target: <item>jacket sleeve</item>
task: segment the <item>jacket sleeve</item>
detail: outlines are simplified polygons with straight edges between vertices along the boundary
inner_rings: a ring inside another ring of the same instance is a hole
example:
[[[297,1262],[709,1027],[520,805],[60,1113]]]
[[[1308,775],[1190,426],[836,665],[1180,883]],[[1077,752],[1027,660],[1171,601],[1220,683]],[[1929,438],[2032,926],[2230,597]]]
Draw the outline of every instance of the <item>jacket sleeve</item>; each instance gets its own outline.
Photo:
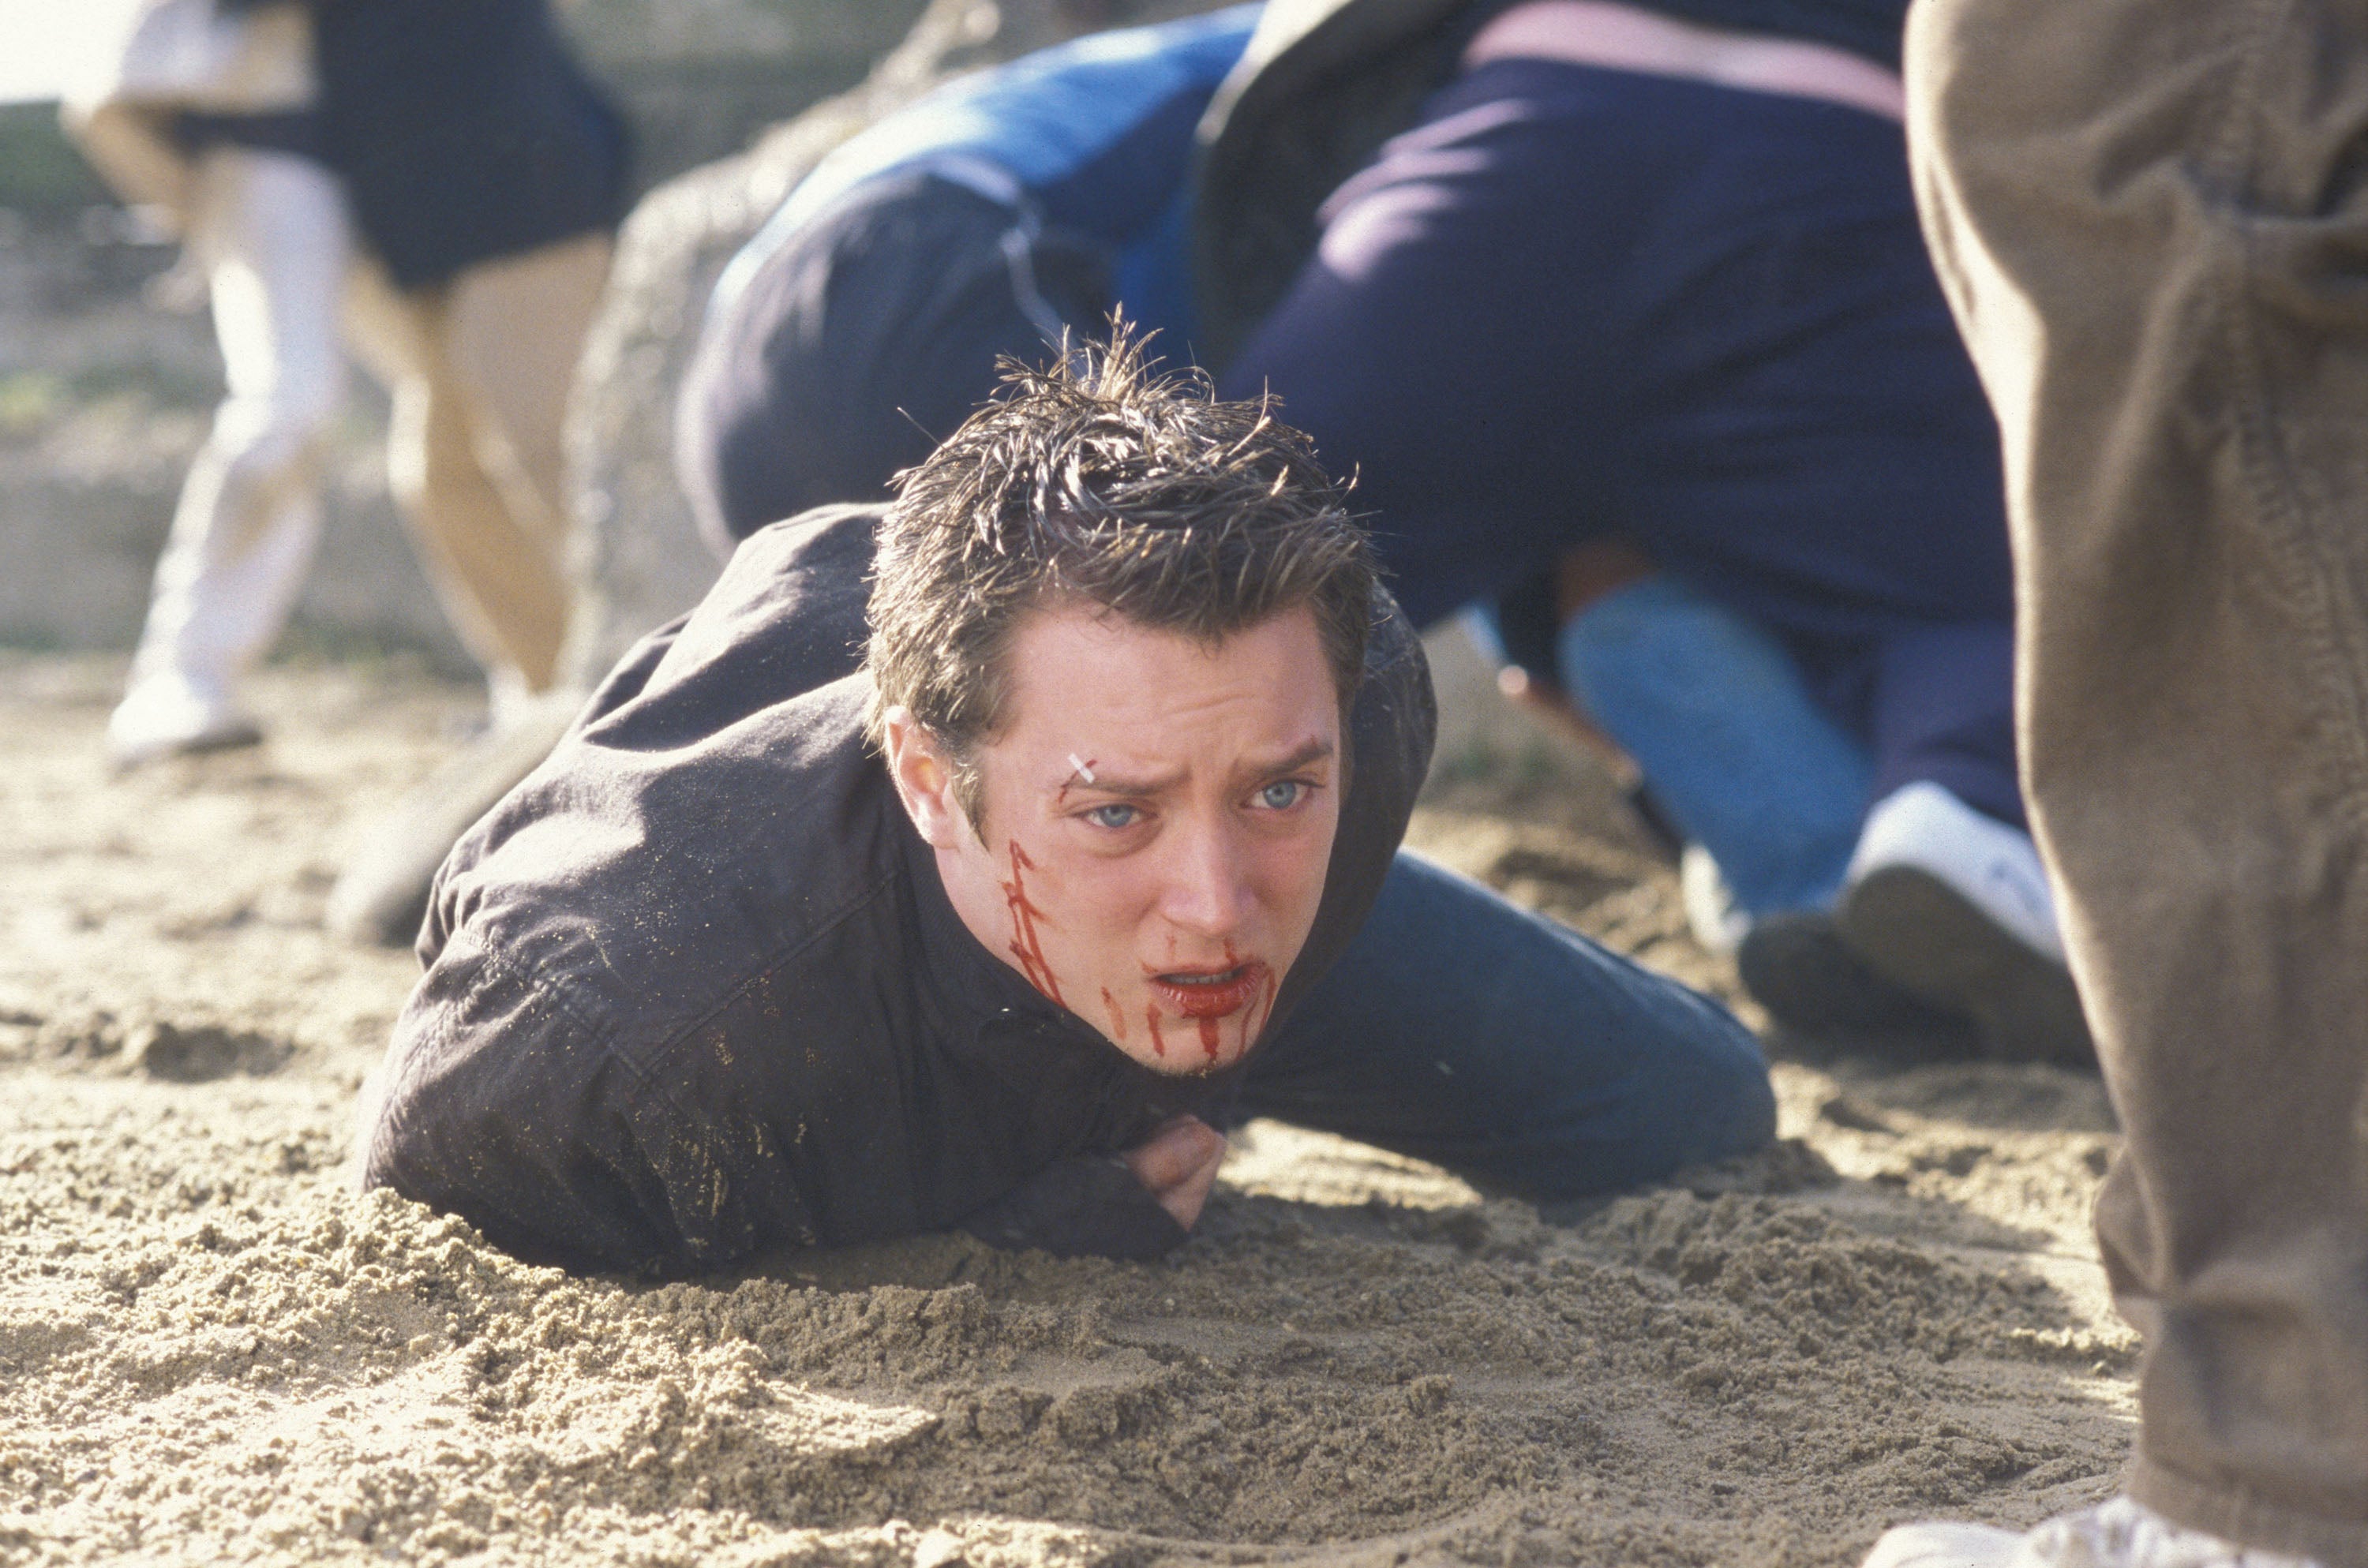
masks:
[[[715,1119],[688,1114],[668,1085],[651,1080],[571,1010],[562,991],[517,971],[489,953],[448,951],[426,978],[398,1024],[381,1095],[368,1129],[362,1186],[386,1188],[471,1221],[495,1244],[533,1262],[671,1275],[713,1266],[772,1242],[810,1240],[813,1233],[796,1192],[758,1174],[763,1153]]]
[[[1061,1257],[1098,1256],[1144,1262],[1162,1256],[1187,1240],[1190,1233],[1165,1210],[1120,1159],[1109,1156],[1078,1156],[1052,1165],[963,1220],[960,1228],[990,1245],[1011,1250],[1037,1248]]]

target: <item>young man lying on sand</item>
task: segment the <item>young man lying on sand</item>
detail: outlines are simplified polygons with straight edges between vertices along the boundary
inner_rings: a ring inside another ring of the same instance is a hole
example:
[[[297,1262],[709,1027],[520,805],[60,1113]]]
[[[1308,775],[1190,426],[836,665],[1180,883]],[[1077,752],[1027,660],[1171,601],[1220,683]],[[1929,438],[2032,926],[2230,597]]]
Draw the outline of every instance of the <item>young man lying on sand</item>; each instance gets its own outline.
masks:
[[[1301,438],[1257,404],[1213,402],[1199,383],[1150,381],[1126,343],[1013,384],[903,481],[891,506],[825,508],[753,535],[700,608],[629,653],[550,760],[461,841],[439,875],[419,949],[428,971],[395,1028],[364,1179],[461,1215],[519,1255],[574,1265],[682,1273],[771,1246],[839,1244],[959,1226],[996,1244],[1141,1257],[1182,1241],[1212,1185],[1229,1119],[1262,1113],[1348,1134],[1539,1199],[1598,1193],[1762,1144],[1773,1104],[1754,1040],[1716,1005],[1397,849],[1433,741],[1433,702],[1419,644],[1375,579],[1367,540]]]

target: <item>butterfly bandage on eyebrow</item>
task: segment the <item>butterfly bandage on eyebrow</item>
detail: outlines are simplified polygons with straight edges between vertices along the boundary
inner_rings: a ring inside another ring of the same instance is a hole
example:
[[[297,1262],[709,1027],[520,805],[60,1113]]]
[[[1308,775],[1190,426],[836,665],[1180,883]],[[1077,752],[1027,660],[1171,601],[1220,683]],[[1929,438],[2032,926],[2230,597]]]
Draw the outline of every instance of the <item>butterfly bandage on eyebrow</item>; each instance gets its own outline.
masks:
[[[1088,764],[1079,758],[1076,753],[1072,752],[1067,758],[1073,765],[1077,774],[1085,783],[1091,785],[1096,782],[1096,777]]]

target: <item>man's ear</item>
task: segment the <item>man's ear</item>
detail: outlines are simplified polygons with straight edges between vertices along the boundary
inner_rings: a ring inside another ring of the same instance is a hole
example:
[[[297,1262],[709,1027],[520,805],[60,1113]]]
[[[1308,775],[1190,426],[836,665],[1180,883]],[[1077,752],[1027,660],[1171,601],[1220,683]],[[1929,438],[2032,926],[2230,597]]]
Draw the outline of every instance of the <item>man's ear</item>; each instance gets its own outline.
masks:
[[[890,707],[882,716],[887,767],[901,801],[921,836],[936,849],[958,849],[970,828],[955,792],[953,766],[935,735],[903,705]]]

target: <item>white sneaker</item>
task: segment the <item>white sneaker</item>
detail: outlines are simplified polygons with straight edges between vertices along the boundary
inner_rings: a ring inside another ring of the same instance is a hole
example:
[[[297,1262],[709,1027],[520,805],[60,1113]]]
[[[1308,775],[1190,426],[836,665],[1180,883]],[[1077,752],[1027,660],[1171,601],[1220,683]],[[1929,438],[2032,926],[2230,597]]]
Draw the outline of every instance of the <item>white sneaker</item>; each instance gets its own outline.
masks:
[[[1679,878],[1681,904],[1691,930],[1698,942],[1711,952],[1724,955],[1735,953],[1753,926],[1751,915],[1740,908],[1713,856],[1699,842],[1688,842],[1679,853]]]
[[[175,669],[138,676],[110,716],[107,734],[108,756],[117,770],[125,770],[166,756],[204,752],[257,744],[263,733],[222,683]]]
[[[2124,1495],[2082,1512],[2060,1517],[2021,1534],[1983,1526],[1957,1523],[1916,1524],[1894,1528],[1882,1537],[1865,1562],[1864,1568],[2318,1568],[2311,1560],[2248,1549],[2208,1534],[2178,1527]]]
[[[1879,975],[1933,1006],[1974,1018],[1981,1032],[1984,1052],[1995,1058],[2094,1065],[2094,1047],[2066,961],[2051,893],[2034,846],[2028,834],[1980,814],[1938,784],[1918,781],[1889,795],[1870,812],[1835,916],[1845,940]]]

